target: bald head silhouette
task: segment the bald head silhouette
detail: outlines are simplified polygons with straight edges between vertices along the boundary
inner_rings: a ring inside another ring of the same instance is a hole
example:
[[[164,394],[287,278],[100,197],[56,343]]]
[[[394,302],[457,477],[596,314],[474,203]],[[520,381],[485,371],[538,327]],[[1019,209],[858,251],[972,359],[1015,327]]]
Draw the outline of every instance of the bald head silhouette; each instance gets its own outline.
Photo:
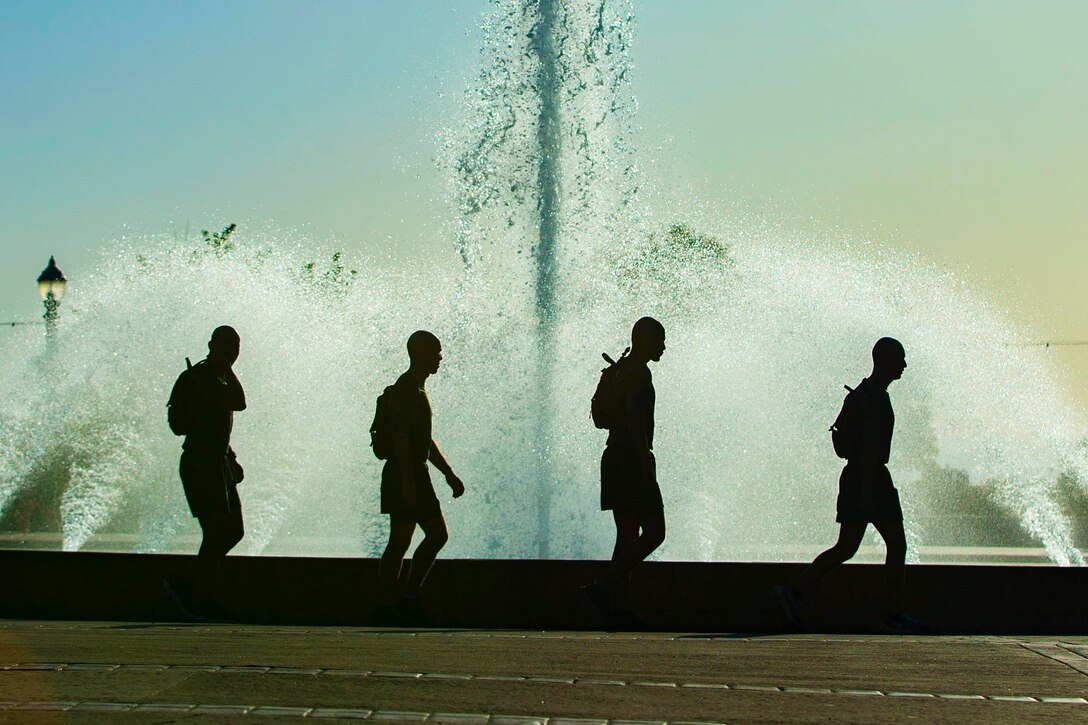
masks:
[[[411,363],[411,370],[418,376],[425,377],[438,371],[441,358],[441,344],[438,338],[433,333],[423,330],[418,330],[410,335],[407,342],[407,349]]]
[[[663,325],[657,320],[649,316],[641,318],[634,323],[631,334],[632,343],[631,356],[644,362],[659,360],[665,349],[665,330]]]
[[[209,356],[230,366],[237,360],[240,352],[240,336],[234,328],[229,326],[219,326],[213,330],[211,337],[208,343]]]
[[[873,377],[886,385],[892,381],[900,378],[907,366],[905,358],[905,348],[897,339],[890,337],[882,337],[875,344],[872,350],[873,366]]]

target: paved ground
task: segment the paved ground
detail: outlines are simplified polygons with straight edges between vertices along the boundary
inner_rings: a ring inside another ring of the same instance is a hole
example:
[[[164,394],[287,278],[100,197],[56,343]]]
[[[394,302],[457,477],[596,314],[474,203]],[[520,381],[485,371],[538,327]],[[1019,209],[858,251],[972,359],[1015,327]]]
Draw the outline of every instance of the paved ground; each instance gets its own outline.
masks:
[[[173,723],[177,722],[278,723],[373,721],[567,725],[573,722],[903,722],[1088,722],[1088,638],[770,636],[582,633],[458,630],[410,630],[0,621],[0,723]]]

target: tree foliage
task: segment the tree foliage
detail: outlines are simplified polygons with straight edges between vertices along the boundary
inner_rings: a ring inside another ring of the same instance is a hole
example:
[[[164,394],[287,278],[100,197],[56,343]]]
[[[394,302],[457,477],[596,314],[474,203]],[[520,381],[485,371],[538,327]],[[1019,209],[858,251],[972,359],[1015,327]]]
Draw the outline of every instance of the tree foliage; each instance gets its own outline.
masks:
[[[205,243],[215,252],[217,256],[221,256],[233,250],[235,245],[230,241],[230,237],[237,228],[237,224],[231,223],[220,232],[210,232],[207,230],[201,230],[201,235]]]
[[[316,262],[312,261],[304,265],[301,270],[303,279],[316,286],[330,292],[345,293],[357,276],[357,270],[347,268],[342,261],[342,253],[338,250],[332,255],[330,263],[326,269],[319,271]]]
[[[638,243],[630,247],[618,263],[617,274],[622,284],[631,288],[651,288],[663,295],[684,297],[686,291],[692,291],[708,273],[723,270],[732,266],[729,247],[714,237],[700,232],[689,225],[675,222],[662,233],[652,233]]]

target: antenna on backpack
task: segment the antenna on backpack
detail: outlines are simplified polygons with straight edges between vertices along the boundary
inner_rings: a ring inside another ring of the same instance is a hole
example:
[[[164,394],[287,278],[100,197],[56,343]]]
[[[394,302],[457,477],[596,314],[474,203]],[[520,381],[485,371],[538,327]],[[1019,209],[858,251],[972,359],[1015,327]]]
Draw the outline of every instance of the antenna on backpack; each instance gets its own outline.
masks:
[[[623,360],[630,352],[631,349],[629,345],[625,349],[618,360],[614,360],[606,353],[602,353],[602,358],[611,365],[614,365]]]
[[[188,370],[192,368],[192,365],[189,358],[187,357],[185,358],[186,364],[186,369]]]

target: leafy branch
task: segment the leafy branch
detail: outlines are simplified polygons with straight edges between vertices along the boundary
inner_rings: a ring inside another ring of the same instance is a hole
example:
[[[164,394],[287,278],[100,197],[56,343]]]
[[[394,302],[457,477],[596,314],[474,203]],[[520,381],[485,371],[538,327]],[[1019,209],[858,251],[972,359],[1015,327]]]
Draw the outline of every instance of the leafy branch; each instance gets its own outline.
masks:
[[[210,232],[207,230],[201,230],[201,235],[205,243],[215,252],[217,256],[221,256],[233,250],[235,245],[230,241],[230,237],[237,228],[237,224],[231,223],[220,232]]]
[[[331,292],[342,293],[346,292],[357,276],[357,270],[348,268],[343,264],[341,251],[335,251],[327,268],[319,273],[315,260],[305,264],[301,269],[303,279],[315,286]]]

